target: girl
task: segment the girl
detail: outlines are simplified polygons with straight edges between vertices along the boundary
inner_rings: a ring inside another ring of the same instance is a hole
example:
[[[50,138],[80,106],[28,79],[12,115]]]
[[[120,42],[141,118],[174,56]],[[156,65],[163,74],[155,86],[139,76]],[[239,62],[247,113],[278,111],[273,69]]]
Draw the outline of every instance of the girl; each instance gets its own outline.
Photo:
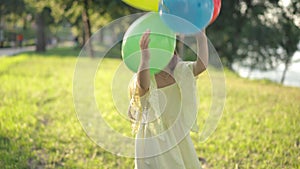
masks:
[[[148,48],[150,41],[150,30],[147,30],[140,39],[140,46],[142,54],[139,70],[131,84],[130,89],[131,98],[130,108],[128,114],[134,123],[133,128],[136,133],[135,164],[135,169],[199,169],[201,166],[191,139],[189,132],[198,130],[196,123],[195,123],[197,111],[196,90],[196,84],[195,77],[206,70],[208,62],[208,53],[207,40],[205,35],[205,31],[201,32],[196,35],[197,45],[198,49],[197,54],[197,60],[194,62],[184,62],[180,60],[176,52],[167,66],[160,72],[152,76],[150,75],[149,66],[150,52]]]

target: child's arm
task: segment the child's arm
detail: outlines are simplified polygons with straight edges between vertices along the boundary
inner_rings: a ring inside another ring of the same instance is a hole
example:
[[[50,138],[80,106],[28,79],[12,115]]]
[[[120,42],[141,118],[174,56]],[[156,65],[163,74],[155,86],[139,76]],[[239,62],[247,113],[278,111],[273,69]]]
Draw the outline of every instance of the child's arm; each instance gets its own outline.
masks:
[[[150,33],[150,30],[147,30],[142,36],[140,42],[140,46],[142,55],[140,63],[139,68],[137,75],[137,86],[139,89],[139,95],[142,96],[149,90],[150,84],[150,76],[149,65],[150,53],[148,47],[150,41],[149,37]]]
[[[208,65],[208,52],[207,39],[205,34],[205,30],[203,31],[202,31],[196,35],[197,45],[197,61],[194,62],[193,67],[193,71],[195,77],[204,71],[205,71]]]

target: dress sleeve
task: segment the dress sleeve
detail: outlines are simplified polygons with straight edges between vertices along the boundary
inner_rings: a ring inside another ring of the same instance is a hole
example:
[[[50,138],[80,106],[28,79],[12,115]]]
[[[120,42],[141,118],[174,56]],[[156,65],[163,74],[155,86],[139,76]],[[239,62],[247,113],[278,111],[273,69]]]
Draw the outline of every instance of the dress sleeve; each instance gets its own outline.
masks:
[[[193,72],[193,63],[195,62],[190,61],[186,61],[185,63],[189,69]]]
[[[191,69],[192,74],[193,72],[194,66],[193,68],[194,62],[192,61],[186,61],[185,63],[189,69],[190,71]],[[198,79],[198,76],[194,76],[194,79]]]

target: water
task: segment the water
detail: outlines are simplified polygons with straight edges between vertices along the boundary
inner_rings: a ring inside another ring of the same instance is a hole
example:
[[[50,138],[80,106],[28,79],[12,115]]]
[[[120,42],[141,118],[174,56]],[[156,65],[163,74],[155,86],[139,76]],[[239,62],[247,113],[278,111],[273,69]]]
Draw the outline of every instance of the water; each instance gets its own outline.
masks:
[[[239,66],[238,64],[235,64],[233,67],[235,71],[237,71],[241,77],[253,79],[268,79],[275,82],[280,83],[281,78],[283,73],[284,67],[283,63],[279,65],[277,69],[269,71],[252,70],[249,77],[249,68]],[[300,61],[291,64],[286,74],[286,77],[283,85],[287,86],[300,87]],[[300,52],[297,52],[293,57],[292,61],[296,61],[300,59]]]

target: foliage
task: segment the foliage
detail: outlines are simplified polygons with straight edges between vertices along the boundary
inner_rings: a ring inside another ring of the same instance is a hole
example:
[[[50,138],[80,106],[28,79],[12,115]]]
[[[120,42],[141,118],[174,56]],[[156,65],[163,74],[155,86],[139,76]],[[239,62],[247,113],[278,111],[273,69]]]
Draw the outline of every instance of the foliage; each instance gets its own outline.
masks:
[[[231,1],[222,4],[222,9],[219,18],[210,27],[207,32],[223,60],[226,65],[230,68],[234,62],[242,62],[243,65],[263,70],[272,69],[278,65],[278,49],[281,48],[285,49],[298,44],[299,42],[299,36],[297,36],[299,32],[299,24],[298,28],[292,20],[288,21],[282,17],[282,13],[287,9],[278,5],[283,2],[276,0],[260,1],[242,0],[240,1]],[[299,15],[299,1],[293,1],[292,5],[290,5],[286,8],[292,10],[289,15],[294,18]],[[291,38],[297,38],[292,44],[281,46],[281,39],[289,39]],[[284,22],[289,22],[295,31],[290,31],[284,26]],[[283,34],[283,32],[290,32],[287,34]],[[296,52],[294,47],[292,53]]]
[[[91,33],[98,31],[102,27],[106,25],[110,22],[121,17],[139,11],[137,10],[125,5],[124,3],[118,0],[87,0],[87,5],[89,18],[91,25]],[[54,7],[57,12],[53,12],[53,16],[58,23],[67,22],[72,24],[72,29],[74,36],[78,36],[82,44],[83,42],[83,27],[82,12],[84,8],[84,0],[75,0],[77,1],[69,0],[62,1],[58,0],[53,0],[55,1],[50,2],[50,5],[53,10]]]
[[[24,1],[22,0],[3,0],[5,1],[1,1],[0,6],[0,18],[5,15],[11,14],[15,14],[19,16],[23,13],[23,9],[25,5]]]
[[[280,31],[278,33],[279,37],[280,37],[278,41],[279,47],[279,51],[277,57],[277,58],[280,62],[284,63],[285,67],[281,80],[281,84],[282,83],[284,82],[286,73],[289,67],[292,62],[292,58],[296,51],[300,51],[300,47],[298,46],[300,42],[300,24],[299,20],[300,12],[300,2],[295,0],[291,0],[290,4],[286,7],[280,4],[277,4],[277,9],[283,9],[281,10],[277,10],[279,11],[277,15],[278,19],[278,23],[276,26]]]

